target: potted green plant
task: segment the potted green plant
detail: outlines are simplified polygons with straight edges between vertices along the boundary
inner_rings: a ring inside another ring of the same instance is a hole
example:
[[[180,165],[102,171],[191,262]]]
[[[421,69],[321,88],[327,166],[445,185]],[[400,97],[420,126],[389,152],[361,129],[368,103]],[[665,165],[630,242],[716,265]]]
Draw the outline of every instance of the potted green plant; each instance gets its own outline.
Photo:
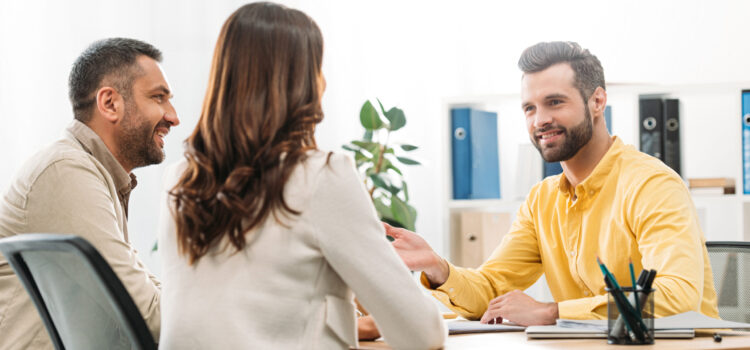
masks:
[[[418,161],[401,155],[402,152],[410,152],[415,150],[419,147],[408,144],[389,144],[391,133],[400,129],[405,126],[406,122],[405,114],[401,109],[394,107],[386,111],[381,102],[377,100],[382,116],[369,100],[365,102],[360,111],[360,123],[366,129],[361,139],[352,141],[348,144],[341,146],[345,150],[353,152],[357,169],[364,175],[364,181],[379,216],[381,220],[395,226],[401,227],[414,231],[417,212],[415,208],[409,204],[408,184],[404,181],[402,171],[395,165],[420,165]]]

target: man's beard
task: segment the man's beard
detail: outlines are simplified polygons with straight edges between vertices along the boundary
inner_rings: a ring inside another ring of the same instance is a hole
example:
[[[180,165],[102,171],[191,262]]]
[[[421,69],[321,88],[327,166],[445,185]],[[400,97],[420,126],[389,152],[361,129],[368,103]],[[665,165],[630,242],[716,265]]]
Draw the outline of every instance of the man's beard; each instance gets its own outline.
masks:
[[[588,106],[585,106],[585,117],[583,121],[570,129],[558,126],[550,126],[540,130],[536,130],[534,134],[556,129],[561,130],[564,137],[564,144],[553,149],[546,148],[546,153],[540,146],[536,136],[532,136],[531,140],[534,145],[539,151],[543,159],[548,162],[559,162],[568,160],[575,156],[579,150],[589,142],[593,134],[593,123]]]
[[[151,126],[145,117],[141,115],[139,110],[134,102],[126,102],[125,114],[122,121],[122,132],[119,138],[119,146],[120,156],[133,168],[143,167],[148,165],[161,163],[165,156],[163,149],[158,145],[154,139],[156,128],[161,127],[170,128],[168,122],[162,120],[155,126]]]

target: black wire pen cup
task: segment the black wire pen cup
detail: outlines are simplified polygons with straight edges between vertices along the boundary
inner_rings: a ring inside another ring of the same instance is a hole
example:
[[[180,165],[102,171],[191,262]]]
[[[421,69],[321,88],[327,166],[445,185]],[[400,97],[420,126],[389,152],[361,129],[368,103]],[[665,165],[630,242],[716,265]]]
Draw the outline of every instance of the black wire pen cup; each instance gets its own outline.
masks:
[[[634,294],[632,287],[623,287],[619,289],[614,289],[606,288],[607,294],[607,311],[608,317],[607,338],[609,344],[635,345],[654,344],[654,296],[653,289],[647,290],[638,289]]]

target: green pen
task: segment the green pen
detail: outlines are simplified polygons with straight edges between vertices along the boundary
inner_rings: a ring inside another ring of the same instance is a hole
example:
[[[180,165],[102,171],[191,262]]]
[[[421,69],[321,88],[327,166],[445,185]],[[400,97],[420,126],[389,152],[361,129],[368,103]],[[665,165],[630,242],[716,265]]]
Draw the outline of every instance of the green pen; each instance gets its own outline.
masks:
[[[602,262],[598,256],[596,258],[597,262],[600,267],[605,278],[605,283],[608,282],[613,285],[607,287],[612,287],[611,293],[621,293],[621,289],[614,276],[610,273],[606,267]],[[635,342],[636,338],[634,333],[630,325],[630,322],[625,315],[624,304],[621,308],[620,303],[617,301],[617,297],[615,297],[615,304],[620,314],[624,321],[624,325],[626,329],[627,333],[633,342]]]
[[[637,285],[634,274],[634,270],[631,257],[630,259],[629,257],[629,266],[630,272],[633,291],[634,295],[636,310],[638,314],[639,318],[643,319],[642,318],[642,315],[638,296],[637,291]]]

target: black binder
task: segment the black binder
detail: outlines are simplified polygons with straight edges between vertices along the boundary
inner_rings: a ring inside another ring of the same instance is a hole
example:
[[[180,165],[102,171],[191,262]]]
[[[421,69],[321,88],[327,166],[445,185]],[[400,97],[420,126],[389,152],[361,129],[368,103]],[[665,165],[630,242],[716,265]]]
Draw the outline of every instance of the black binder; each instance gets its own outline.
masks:
[[[662,99],[656,98],[644,98],[639,100],[640,142],[640,150],[659,159],[664,160],[664,149],[663,145],[664,129],[664,119],[663,115],[664,109]]]
[[[679,99],[666,99],[664,102],[664,162],[676,172],[681,175],[681,173],[680,131],[679,112]]]

